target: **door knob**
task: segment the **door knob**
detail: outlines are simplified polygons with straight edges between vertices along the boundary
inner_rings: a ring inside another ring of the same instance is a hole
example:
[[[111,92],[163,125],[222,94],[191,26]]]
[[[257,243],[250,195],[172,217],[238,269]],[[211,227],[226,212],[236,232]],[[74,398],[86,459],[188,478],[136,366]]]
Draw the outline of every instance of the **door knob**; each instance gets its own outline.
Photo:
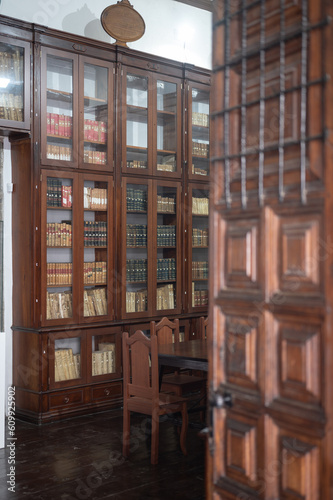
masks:
[[[226,407],[231,408],[233,404],[232,399],[232,394],[225,391],[224,391],[219,390],[211,392],[211,393],[209,397],[209,402],[211,406],[211,407],[220,408]]]

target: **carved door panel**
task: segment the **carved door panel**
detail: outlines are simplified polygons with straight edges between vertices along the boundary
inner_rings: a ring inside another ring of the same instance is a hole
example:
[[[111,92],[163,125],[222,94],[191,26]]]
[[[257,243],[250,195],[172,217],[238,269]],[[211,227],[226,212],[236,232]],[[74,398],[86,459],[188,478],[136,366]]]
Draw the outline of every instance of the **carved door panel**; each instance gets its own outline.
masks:
[[[332,180],[333,155],[330,137],[332,126],[332,82],[327,78],[333,66],[329,52],[333,39],[333,27],[326,21],[333,10],[332,5],[316,0],[262,0],[255,2],[236,0],[215,0],[213,25],[212,176],[210,219],[211,248],[210,301],[211,332],[210,341],[210,434],[207,455],[208,471],[207,498],[229,500],[330,500],[333,496],[329,473],[333,460],[332,426],[333,420],[331,389],[333,385],[332,333],[332,307],[333,287],[331,267],[333,263]]]

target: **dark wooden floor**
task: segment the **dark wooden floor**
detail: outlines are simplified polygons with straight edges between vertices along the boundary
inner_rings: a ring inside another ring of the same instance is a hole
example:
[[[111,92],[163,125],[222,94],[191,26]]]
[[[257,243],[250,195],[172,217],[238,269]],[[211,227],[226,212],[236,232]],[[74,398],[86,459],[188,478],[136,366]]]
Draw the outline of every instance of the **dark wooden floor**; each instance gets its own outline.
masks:
[[[137,415],[132,416],[132,452],[130,458],[125,460],[121,454],[122,428],[122,412],[118,410],[37,426],[16,420],[16,493],[8,492],[9,448],[0,450],[0,500],[83,500],[106,499],[123,500],[142,499],[181,499],[200,500],[204,499],[205,482],[204,477],[204,440],[198,436],[198,430],[189,428],[187,440],[188,454],[185,458],[180,451],[177,430],[169,421],[160,423],[159,465],[155,466],[150,465],[150,440],[146,433],[147,423],[146,417]]]

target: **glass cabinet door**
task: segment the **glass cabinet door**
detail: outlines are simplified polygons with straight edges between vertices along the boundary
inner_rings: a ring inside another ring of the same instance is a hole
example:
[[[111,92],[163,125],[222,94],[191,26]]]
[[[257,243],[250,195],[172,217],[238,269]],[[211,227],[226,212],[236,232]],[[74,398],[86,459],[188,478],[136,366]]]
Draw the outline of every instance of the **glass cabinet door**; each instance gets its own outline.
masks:
[[[77,111],[77,98],[74,93],[75,84],[75,80],[77,73],[77,56],[68,57],[67,53],[49,49],[42,52],[42,83],[41,88],[42,108],[42,125],[41,129],[42,145],[42,159],[44,163],[57,165],[62,162],[69,166],[73,166],[74,158],[73,152],[77,150],[77,142],[75,134],[77,130],[75,119]]]
[[[189,150],[188,152],[189,176],[193,178],[198,178],[198,176],[205,177],[209,176],[209,146],[210,138],[209,117],[210,109],[209,102],[210,96],[209,91],[199,86],[193,87],[190,86],[189,93]]]
[[[5,37],[0,37],[0,126],[5,126],[9,128],[30,129],[30,45],[29,43]]]
[[[155,181],[154,188],[154,199],[155,207],[153,211],[155,218],[155,223],[153,224],[155,236],[154,236],[156,252],[153,268],[156,286],[156,305],[155,310],[159,313],[166,310],[175,312],[180,310],[180,282],[181,276],[179,276],[180,262],[180,213],[179,209],[180,205],[180,183],[176,182],[169,183],[166,181]]]
[[[112,123],[109,105],[109,97],[113,95],[111,76],[112,74],[112,65],[108,65],[104,63],[97,64],[95,60],[84,58],[82,61],[81,71],[82,77],[79,82],[83,82],[83,125],[79,128],[83,129],[83,164],[92,164],[96,167],[109,165],[111,167],[112,152],[110,149],[112,146],[112,141],[108,141],[108,131],[112,129]]]
[[[175,176],[175,172],[180,176],[180,165],[181,123],[180,119],[181,111],[181,104],[180,83],[176,80],[168,81],[158,79],[156,83],[157,106],[156,133],[156,159],[154,158],[153,162],[156,167],[157,173],[163,173]]]
[[[85,334],[81,331],[75,331],[68,332],[49,333],[49,366],[50,388],[58,388],[74,386],[82,383],[86,378],[85,357],[86,359],[86,341]],[[55,394],[54,398],[59,401],[64,399],[64,403],[68,404],[71,400]]]
[[[122,157],[126,159],[126,164],[123,163],[123,170],[135,171],[135,173],[142,171],[147,174],[149,164],[148,153],[149,142],[148,135],[148,118],[149,96],[148,88],[149,88],[148,76],[144,76],[136,73],[126,72],[126,84],[124,100],[126,104],[124,109],[126,118],[123,121],[123,137],[126,138],[125,153]]]
[[[42,317],[48,321],[64,323],[73,321],[73,244],[72,231],[73,223],[73,177],[59,177],[50,172],[43,174],[43,199],[46,206],[42,213],[42,249],[42,269],[44,277],[42,281],[46,286],[41,289],[46,291],[42,298]]]
[[[82,236],[83,238],[84,256],[83,261],[83,314],[84,318],[89,318],[89,321],[97,317],[110,315],[108,295],[108,279],[110,267],[112,268],[112,253],[109,249],[110,222],[112,219],[109,215],[109,211],[112,204],[112,195],[110,181],[107,177],[103,177],[103,180],[97,177],[85,176],[83,182],[83,207],[84,211],[83,232]]]
[[[121,375],[121,331],[119,327],[103,328],[93,331],[88,336],[88,342],[91,346],[91,369],[88,364],[90,374],[90,380],[108,380],[120,377]]]
[[[208,251],[209,203],[209,193],[208,189],[198,186],[190,186],[190,201],[191,219],[189,227],[190,249],[189,263],[190,267],[189,271],[190,279],[189,281],[191,293],[191,301],[190,308],[195,309],[201,307],[207,308],[208,304]]]
[[[54,340],[54,381],[57,382],[73,381],[81,378],[81,337],[75,337],[73,338],[58,338]]]
[[[138,316],[147,314],[151,307],[148,295],[150,286],[150,271],[147,264],[150,260],[150,250],[149,233],[151,226],[151,210],[149,209],[151,201],[151,181],[139,183],[128,179],[123,179],[124,187],[123,185],[124,193],[123,203],[126,208],[125,219],[123,225],[123,241],[126,242],[126,247],[123,253],[123,262],[122,275],[126,277],[126,282],[125,303],[123,299],[123,309],[126,315],[134,313]]]

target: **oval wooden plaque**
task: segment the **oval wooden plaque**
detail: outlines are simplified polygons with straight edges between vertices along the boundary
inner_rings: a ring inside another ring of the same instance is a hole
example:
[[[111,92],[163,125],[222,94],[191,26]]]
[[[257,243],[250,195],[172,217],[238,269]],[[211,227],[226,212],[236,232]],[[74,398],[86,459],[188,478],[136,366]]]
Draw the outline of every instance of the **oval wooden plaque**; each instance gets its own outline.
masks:
[[[137,40],[142,37],[145,31],[145,24],[141,15],[135,10],[128,0],[122,0],[116,4],[106,7],[101,15],[101,22],[104,29],[111,37],[116,39],[116,44],[127,46],[125,42],[132,42]]]

